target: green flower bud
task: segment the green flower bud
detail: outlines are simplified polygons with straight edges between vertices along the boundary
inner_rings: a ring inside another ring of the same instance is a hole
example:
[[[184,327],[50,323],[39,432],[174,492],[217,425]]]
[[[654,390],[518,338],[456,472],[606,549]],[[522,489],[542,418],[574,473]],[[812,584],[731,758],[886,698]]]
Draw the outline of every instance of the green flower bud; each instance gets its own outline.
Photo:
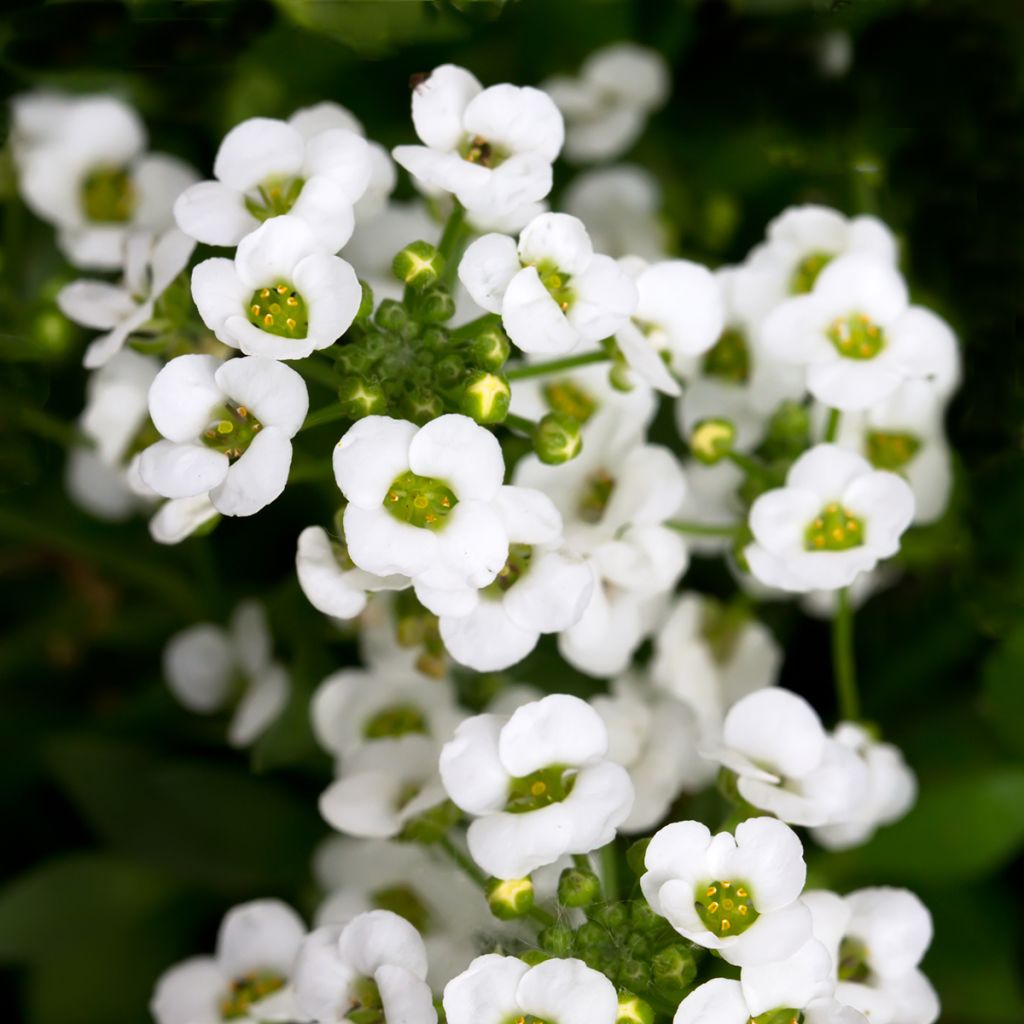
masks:
[[[338,389],[339,402],[344,416],[349,419],[356,420],[370,415],[381,414],[386,410],[387,402],[383,389],[378,384],[369,382],[357,374],[352,374],[343,379]]]
[[[511,348],[509,339],[499,324],[495,324],[489,327],[485,328],[470,341],[468,347],[474,359],[485,369],[495,371],[501,369],[509,357]]]
[[[432,324],[441,323],[448,320],[454,315],[455,309],[454,299],[448,290],[440,285],[429,289],[418,295],[414,303],[414,312],[423,322]]]
[[[618,994],[618,1010],[616,1024],[653,1024],[655,1014],[651,1005],[630,991],[620,990]]]
[[[558,900],[563,906],[580,908],[588,906],[599,896],[601,889],[599,879],[593,871],[576,867],[567,868],[561,873],[558,884],[557,893]]]
[[[694,458],[707,465],[714,465],[727,456],[732,449],[736,435],[736,428],[732,422],[723,418],[709,418],[700,421],[696,424],[689,438],[689,444]]]
[[[531,878],[527,878],[503,880],[491,878],[487,888],[487,898],[489,909],[494,916],[502,920],[516,919],[526,916],[534,906],[534,888]]]
[[[428,351],[440,351],[448,348],[450,344],[450,336],[448,330],[440,325],[433,324],[425,327],[422,331],[420,337],[423,350]]]
[[[663,923],[663,919],[657,915],[646,901],[638,899],[634,901],[630,907],[630,927],[636,931],[643,932],[650,932],[659,929]]]
[[[503,375],[482,371],[476,371],[467,378],[459,404],[459,410],[481,424],[497,423],[504,420],[508,412],[511,394],[509,384]]]
[[[552,412],[545,415],[539,422],[533,439],[534,449],[541,461],[547,464],[557,465],[569,461],[578,455],[582,446],[582,438],[581,427],[578,421],[572,417],[558,412]]]
[[[650,983],[650,969],[646,964],[634,959],[630,959],[622,963],[617,974],[617,982],[627,989],[646,989]]]
[[[535,966],[552,958],[550,954],[540,949],[530,949],[519,954],[519,959],[530,966]]]
[[[608,943],[607,929],[592,921],[587,921],[579,927],[576,933],[576,940],[578,948],[586,950],[596,950]]]
[[[374,318],[377,324],[384,329],[398,332],[407,325],[409,320],[408,312],[402,303],[393,299],[383,299],[380,304]]]
[[[572,954],[574,943],[574,934],[571,928],[562,924],[554,924],[544,929],[539,933],[538,941],[542,948],[557,957],[566,957]]]
[[[625,393],[632,391],[634,387],[633,381],[630,376],[628,365],[623,362],[617,362],[610,368],[608,376],[609,384],[616,390]]]
[[[444,258],[435,246],[423,240],[412,243],[400,251],[395,257],[392,264],[392,271],[399,280],[415,289],[422,289],[435,283],[442,274],[445,262]]]
[[[402,398],[400,404],[404,417],[419,425],[423,425],[443,414],[444,410],[444,404],[441,398],[434,392],[424,389],[419,389],[406,393]]]
[[[767,426],[764,443],[766,453],[771,457],[797,457],[810,443],[810,414],[808,408],[798,402],[788,401],[780,404],[773,414]]]
[[[655,988],[671,998],[680,997],[691,986],[697,975],[697,966],[691,949],[681,943],[675,943],[666,947],[656,954],[652,961],[652,980]]]
[[[625,927],[628,920],[628,910],[625,904],[619,903],[608,903],[600,906],[592,913],[592,919],[613,932],[621,932]]]
[[[646,872],[646,867],[644,861],[647,847],[651,841],[650,838],[644,838],[633,843],[626,851],[626,859],[628,865],[635,875],[640,876]]]
[[[461,382],[466,372],[466,366],[462,357],[454,352],[450,352],[436,361],[433,368],[434,378],[442,388],[451,388]]]

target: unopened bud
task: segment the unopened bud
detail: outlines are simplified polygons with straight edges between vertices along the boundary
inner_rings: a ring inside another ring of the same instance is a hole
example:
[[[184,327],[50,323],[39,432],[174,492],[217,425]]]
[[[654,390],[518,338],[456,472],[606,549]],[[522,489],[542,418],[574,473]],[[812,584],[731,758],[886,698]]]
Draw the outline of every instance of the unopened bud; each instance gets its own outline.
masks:
[[[725,458],[733,448],[737,429],[731,421],[720,418],[709,418],[700,421],[695,425],[689,440],[691,450],[695,458],[706,465],[713,465]]]
[[[411,243],[400,251],[395,257],[392,264],[392,271],[399,280],[415,289],[422,289],[435,283],[440,277],[443,271],[445,262],[444,258],[434,245],[422,240]]]
[[[618,996],[618,1007],[616,1024],[653,1024],[655,1014],[651,1005],[630,991],[620,990]]]
[[[499,324],[494,324],[483,329],[471,340],[468,347],[474,359],[485,369],[494,371],[502,369],[510,354],[511,348],[509,339]]]
[[[507,416],[511,394],[508,382],[502,375],[484,371],[476,371],[468,376],[459,405],[460,411],[482,424],[501,422]]]
[[[440,323],[448,320],[455,314],[455,305],[454,300],[449,291],[441,286],[434,286],[419,294],[414,301],[414,311],[420,320],[426,323]]]
[[[552,412],[545,415],[539,422],[533,438],[534,449],[541,461],[547,464],[556,465],[569,461],[578,455],[582,446],[582,427],[576,419],[563,413]]]
[[[357,375],[353,374],[343,379],[338,388],[339,401],[343,415],[349,419],[356,420],[371,415],[383,413],[387,405],[387,400],[382,388],[377,384],[369,382]]]
[[[563,906],[580,908],[588,906],[600,895],[600,882],[594,871],[577,867],[571,867],[563,870],[558,881],[557,896],[559,901]]]
[[[374,318],[377,324],[387,330],[399,332],[409,323],[408,311],[400,301],[387,298],[381,301]]]
[[[542,948],[554,956],[562,958],[569,956],[572,952],[574,944],[574,934],[572,929],[562,924],[554,924],[544,929],[539,933],[538,941]]]
[[[502,920],[509,920],[523,917],[529,913],[534,905],[534,888],[530,877],[504,880],[495,878],[488,883],[487,898],[489,909],[494,916]]]
[[[656,954],[652,961],[652,980],[655,988],[672,998],[678,997],[688,989],[696,978],[697,968],[692,952],[688,947],[679,942],[666,947]]]

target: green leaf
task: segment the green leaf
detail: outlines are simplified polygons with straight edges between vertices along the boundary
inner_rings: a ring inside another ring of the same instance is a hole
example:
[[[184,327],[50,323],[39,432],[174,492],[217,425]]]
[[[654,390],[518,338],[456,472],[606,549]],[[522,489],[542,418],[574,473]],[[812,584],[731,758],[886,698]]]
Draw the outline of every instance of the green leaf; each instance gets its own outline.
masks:
[[[1024,625],[1015,630],[989,658],[983,667],[982,676],[983,711],[991,726],[1011,750],[1024,756]]]

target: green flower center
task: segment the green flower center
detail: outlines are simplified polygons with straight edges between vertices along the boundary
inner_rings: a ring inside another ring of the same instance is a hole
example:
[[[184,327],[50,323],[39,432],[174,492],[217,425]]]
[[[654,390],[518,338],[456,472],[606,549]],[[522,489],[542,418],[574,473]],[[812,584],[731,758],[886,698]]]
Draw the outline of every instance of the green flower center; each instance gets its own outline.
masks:
[[[483,594],[492,597],[500,597],[511,588],[529,571],[532,559],[533,551],[532,546],[524,544],[510,544],[507,561],[493,582],[484,589]]]
[[[767,1011],[755,1017],[750,1017],[750,1024],[802,1024],[804,1017],[802,1012],[792,1008],[781,1008]]]
[[[233,463],[247,450],[256,434],[262,429],[262,425],[245,406],[228,403],[218,409],[214,409],[211,414],[211,420],[201,436],[202,443],[207,447],[225,454]]]
[[[261,222],[273,217],[283,215],[288,213],[298,198],[305,183],[304,179],[303,178],[269,179],[256,187],[255,194],[246,196],[245,201],[246,210]]]
[[[509,1017],[503,1024],[552,1024],[554,1023],[541,1018],[528,1014],[521,1014],[521,1015]]]
[[[922,441],[914,435],[906,432],[894,432],[870,431],[865,438],[865,454],[875,468],[893,471],[901,469],[913,459],[921,447]]]
[[[509,785],[508,797],[505,810],[510,813],[527,813],[565,800],[572,790],[576,777],[564,765],[552,765],[525,776],[511,779]]]
[[[821,512],[808,526],[805,532],[805,549],[811,551],[840,551],[852,549],[864,544],[864,525],[862,521],[836,502],[832,502],[823,508]]]
[[[129,221],[137,205],[137,196],[134,182],[126,169],[119,167],[100,167],[89,173],[82,184],[81,193],[82,206],[88,220],[97,223],[124,223]]]
[[[847,937],[841,941],[839,952],[838,977],[840,981],[861,983],[869,979],[871,972],[867,962],[867,950],[864,944],[854,939]]]
[[[284,987],[286,979],[270,971],[263,971],[248,974],[234,981],[228,993],[221,999],[220,1008],[222,1019],[228,1021],[247,1017],[251,1006]]]
[[[791,276],[789,287],[790,294],[805,294],[811,291],[820,273],[833,258],[832,254],[821,252],[815,252],[810,254],[797,264]]]
[[[575,294],[570,286],[571,276],[562,272],[558,267],[546,261],[543,261],[535,266],[542,284],[563,312],[569,309],[575,298]]]
[[[696,886],[694,901],[697,914],[709,931],[720,936],[741,934],[760,916],[752,903],[749,891],[744,882],[712,881]]]
[[[386,495],[384,505],[388,512],[398,520],[417,527],[436,530],[445,525],[447,517],[459,501],[453,491],[442,481],[432,478],[423,477],[408,471],[394,479]]]
[[[748,380],[750,372],[749,349],[743,332],[732,328],[725,330],[713,347],[704,355],[701,368],[704,375],[716,378],[730,383],[741,384]]]
[[[599,469],[587,477],[578,505],[578,513],[581,519],[585,522],[593,524],[600,522],[603,517],[616,485],[614,478],[605,469]]]
[[[585,390],[569,379],[549,382],[543,386],[542,393],[545,400],[550,409],[572,417],[582,425],[588,421],[598,407],[598,401]]]
[[[255,290],[249,302],[247,311],[249,320],[265,332],[287,338],[305,338],[308,330],[308,312],[302,296],[288,283],[279,282],[274,285]]]
[[[371,902],[376,909],[387,910],[397,914],[407,920],[421,933],[427,932],[430,924],[430,912],[414,890],[410,886],[396,885],[376,890],[370,894]]]
[[[366,739],[378,739],[388,737],[396,737],[415,733],[424,734],[428,732],[425,716],[420,709],[412,705],[394,705],[376,713],[364,725],[363,734]]]
[[[353,1024],[383,1024],[385,1017],[382,1000],[378,987],[371,978],[365,977],[359,979],[352,984],[349,989],[350,1006],[344,1015],[345,1019]]]
[[[507,150],[490,142],[482,136],[477,135],[472,137],[468,137],[459,148],[460,155],[467,161],[488,168],[495,168],[505,161],[510,154]]]
[[[875,358],[885,346],[885,335],[881,328],[872,321],[865,313],[851,313],[836,318],[826,332],[827,336],[842,357],[857,360],[867,360]]]

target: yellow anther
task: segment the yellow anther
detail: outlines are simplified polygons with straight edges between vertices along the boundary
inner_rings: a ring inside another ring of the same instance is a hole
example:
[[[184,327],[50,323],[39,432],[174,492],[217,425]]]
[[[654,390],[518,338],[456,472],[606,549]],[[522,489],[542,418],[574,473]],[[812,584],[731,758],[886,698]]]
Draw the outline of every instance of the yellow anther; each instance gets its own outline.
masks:
[[[258,316],[260,312],[261,308],[259,304],[255,304],[251,306],[251,312],[253,316]]]
[[[745,899],[749,895],[747,890],[742,886],[736,889],[736,894],[738,898]]]
[[[720,924],[720,930],[723,932],[730,930],[731,926],[731,922],[727,919],[723,918]]]
[[[710,897],[715,895],[718,889],[714,886],[711,886],[706,889],[706,896]]]
[[[539,796],[543,794],[547,791],[547,787],[544,782],[538,780],[531,785],[531,794],[535,796]]]
[[[441,497],[441,505],[445,508],[449,508],[451,504],[450,499],[446,496]]]
[[[719,883],[723,888],[727,889],[731,887],[731,882],[727,881],[722,881]]]
[[[823,548],[825,545],[825,538],[819,535],[813,538],[813,543],[816,548]]]
[[[746,904],[742,904],[737,908],[737,912],[742,916],[746,916],[749,908]]]
[[[296,327],[296,323],[295,319],[291,318],[287,318],[286,323],[287,327],[291,330],[294,331]]]
[[[270,288],[263,288],[260,293],[261,297],[265,298],[269,297],[270,293]]]
[[[837,541],[841,541],[845,538],[845,533],[842,527],[835,527],[832,532],[832,537]]]
[[[712,914],[718,914],[719,906],[718,902],[711,902],[707,907],[708,912]]]
[[[413,504],[416,508],[423,509],[428,506],[428,500],[425,495],[419,494],[413,500]]]
[[[283,295],[288,291],[288,286],[284,284],[279,284],[276,288],[277,293]]]
[[[428,513],[424,518],[426,523],[430,524],[436,522],[437,518],[433,513]]]
[[[389,501],[393,503],[399,501],[399,496],[395,491],[390,491],[387,496]]]
[[[858,524],[855,520],[849,519],[851,520],[847,520],[845,525],[847,530],[851,532],[855,532],[858,528]]]
[[[274,321],[272,314],[268,313],[263,317],[263,321],[266,326],[272,326]]]
[[[287,305],[294,307],[298,305],[298,299],[294,295],[290,295],[286,301]]]
[[[245,418],[248,416],[248,412],[247,407],[243,406],[237,406],[237,413],[241,418]]]
[[[820,516],[814,520],[813,526],[817,529],[820,529],[824,527],[824,521]]]

